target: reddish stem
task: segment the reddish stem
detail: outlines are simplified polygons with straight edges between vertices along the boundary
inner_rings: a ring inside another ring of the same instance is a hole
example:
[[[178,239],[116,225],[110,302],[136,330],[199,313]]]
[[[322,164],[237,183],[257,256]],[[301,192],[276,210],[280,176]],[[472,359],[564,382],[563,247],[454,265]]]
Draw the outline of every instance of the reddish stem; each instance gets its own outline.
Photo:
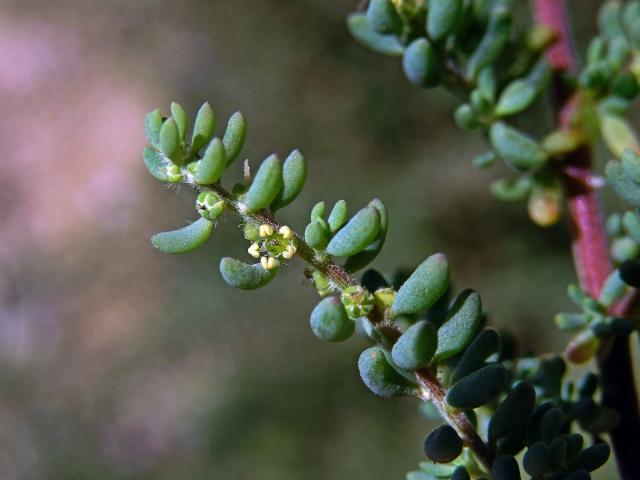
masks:
[[[592,176],[592,160],[590,148],[586,144],[565,157],[559,173],[565,186],[572,233],[572,246],[575,266],[581,286],[588,293],[597,298],[604,282],[612,269],[602,211],[598,196],[589,180]],[[611,433],[611,439],[622,479],[629,480],[636,478],[640,469],[640,417],[628,341],[627,337],[618,337],[609,342],[604,342],[598,356],[598,362],[601,374],[602,403],[620,413],[621,422]],[[547,52],[547,58],[556,72],[553,88],[554,100],[560,127],[569,128],[579,99],[575,93],[565,87],[560,76],[565,72],[576,73],[577,67],[563,0],[533,0],[534,13],[539,23],[552,27],[558,33],[558,42]],[[628,297],[611,308],[611,315],[628,315],[634,307],[633,297]]]

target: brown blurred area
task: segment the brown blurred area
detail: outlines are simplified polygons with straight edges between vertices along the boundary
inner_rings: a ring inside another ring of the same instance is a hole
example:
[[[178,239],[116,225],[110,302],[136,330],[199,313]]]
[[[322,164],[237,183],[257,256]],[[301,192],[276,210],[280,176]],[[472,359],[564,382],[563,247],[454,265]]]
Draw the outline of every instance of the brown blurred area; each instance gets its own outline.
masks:
[[[270,286],[257,292],[234,291],[220,280],[216,264],[224,254],[244,258],[246,245],[232,218],[223,218],[207,246],[193,254],[172,258],[156,252],[147,240],[153,233],[183,225],[194,217],[192,192],[162,186],[147,174],[141,160],[144,113],[160,106],[166,113],[171,99],[181,102],[192,115],[203,101],[211,100],[220,126],[235,109],[248,116],[248,140],[243,155],[255,163],[273,152],[283,155],[299,147],[310,163],[310,177],[301,198],[280,217],[297,230],[304,230],[309,210],[316,201],[346,199],[353,211],[377,195],[388,205],[392,223],[387,245],[373,266],[389,275],[396,267],[411,267],[436,250],[450,255],[456,288],[477,288],[494,325],[510,328],[520,339],[523,351],[557,351],[567,338],[553,329],[552,315],[570,307],[563,292],[573,277],[566,224],[544,231],[528,222],[522,206],[501,204],[488,196],[487,181],[501,172],[477,172],[469,159],[486,148],[476,135],[457,131],[451,118],[455,102],[441,91],[419,91],[404,80],[397,61],[367,51],[350,39],[343,22],[357,2],[335,0],[133,1],[102,0],[30,1],[0,1],[0,237],[0,479],[46,479],[400,479],[422,459],[421,444],[431,425],[419,415],[416,401],[375,399],[360,382],[354,363],[366,340],[331,346],[315,340],[308,327],[308,315],[317,298],[297,265],[286,269]],[[579,15],[578,31],[591,31],[594,1]],[[238,162],[231,177],[241,174]]]

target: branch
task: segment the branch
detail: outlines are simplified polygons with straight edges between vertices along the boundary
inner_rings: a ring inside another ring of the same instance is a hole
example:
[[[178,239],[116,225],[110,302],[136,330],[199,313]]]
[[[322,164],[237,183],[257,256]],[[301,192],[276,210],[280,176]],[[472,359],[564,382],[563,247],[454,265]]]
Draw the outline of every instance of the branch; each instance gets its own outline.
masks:
[[[446,391],[439,381],[426,367],[416,372],[416,377],[423,391],[420,399],[432,401],[444,420],[456,430],[465,443],[474,453],[477,459],[486,471],[490,471],[493,458],[488,448],[464,413],[447,405],[445,399]],[[317,250],[307,244],[303,237],[294,231],[297,242],[297,256],[327,277],[340,290],[352,286],[360,286],[359,282],[340,265],[334,263],[326,253]],[[276,232],[282,226],[271,216],[261,212],[252,213],[248,212],[242,203],[236,201],[226,190],[219,186],[211,186],[207,188],[191,184],[200,191],[213,190],[224,201],[228,208],[245,221],[250,221],[260,224],[269,224]],[[382,310],[376,306],[368,316],[370,322],[391,345],[402,334],[393,321],[387,318]]]
[[[588,180],[592,175],[592,154],[588,145],[583,145],[567,156],[559,172],[565,187],[572,232],[572,245],[575,267],[582,288],[590,295],[597,298],[604,282],[612,269],[608,249],[606,232],[601,205],[597,194]],[[608,342],[604,342],[597,357],[601,375],[602,403],[616,410],[620,416],[620,423],[611,433],[611,439],[622,480],[636,478],[640,468],[640,413],[627,337],[618,337]],[[567,89],[560,76],[565,72],[576,73],[577,65],[563,1],[559,0],[532,0],[537,21],[551,27],[559,34],[559,41],[547,52],[547,57],[556,73],[553,86],[553,98],[560,126],[568,127],[573,117],[578,99],[577,94]],[[610,314],[619,316],[630,315],[635,303],[631,296],[611,307]]]

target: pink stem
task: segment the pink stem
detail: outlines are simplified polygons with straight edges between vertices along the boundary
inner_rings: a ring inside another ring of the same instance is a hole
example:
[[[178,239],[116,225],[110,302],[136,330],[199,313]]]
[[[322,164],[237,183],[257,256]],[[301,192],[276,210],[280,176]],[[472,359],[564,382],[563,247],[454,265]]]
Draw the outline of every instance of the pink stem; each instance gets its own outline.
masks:
[[[612,270],[602,210],[599,199],[590,181],[592,175],[592,160],[590,148],[585,145],[568,155],[561,168],[560,174],[565,186],[572,233],[572,247],[576,272],[582,288],[597,299],[604,281]],[[619,336],[603,344],[597,357],[601,375],[602,403],[620,414],[620,423],[610,434],[621,478],[627,480],[637,479],[640,471],[640,419],[638,397],[636,391],[628,338]],[[556,73],[576,73],[577,66],[563,0],[532,0],[535,14],[539,23],[552,27],[558,33],[558,42],[547,52],[547,58]],[[560,127],[569,128],[579,98],[561,82],[560,75],[555,74],[554,97]],[[634,307],[635,299],[633,294],[610,308],[612,315],[628,315]]]

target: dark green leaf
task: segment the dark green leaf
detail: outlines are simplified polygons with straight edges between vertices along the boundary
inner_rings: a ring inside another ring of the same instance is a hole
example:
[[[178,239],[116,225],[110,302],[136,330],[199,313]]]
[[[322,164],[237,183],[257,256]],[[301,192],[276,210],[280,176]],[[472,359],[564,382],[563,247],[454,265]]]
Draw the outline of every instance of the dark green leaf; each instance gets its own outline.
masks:
[[[458,362],[450,377],[449,382],[454,383],[465,376],[477,370],[483,366],[486,359],[493,354],[500,351],[500,338],[497,332],[492,329],[485,329],[477,335],[469,345]]]
[[[471,341],[474,337],[479,327],[481,320],[481,302],[480,297],[477,292],[468,289],[461,292],[453,303],[448,312],[446,322],[438,329],[438,348],[434,358],[440,360],[451,357],[464,349]]]
[[[387,360],[381,347],[374,346],[364,351],[359,357],[358,366],[361,378],[367,387],[375,394],[379,396],[386,397],[403,396],[415,394],[417,386],[413,384],[403,376],[398,373]]]
[[[426,321],[419,321],[407,329],[396,342],[392,350],[392,358],[395,364],[400,368],[406,370],[416,370],[427,365],[435,353],[437,346],[437,333],[433,325]]]
[[[497,364],[489,365],[465,377],[453,385],[446,396],[447,403],[453,407],[465,409],[470,409],[477,408],[487,403],[501,391],[507,379],[507,372],[504,366]]]
[[[427,258],[411,275],[400,288],[396,294],[392,308],[393,315],[414,314],[427,309],[433,305],[445,292],[449,284],[449,270],[447,258],[444,254],[436,254]]]
[[[447,425],[442,425],[431,432],[427,437],[424,443],[424,452],[427,457],[434,462],[439,463],[449,463],[459,456],[462,451],[463,444],[462,440],[451,426]]]
[[[492,480],[520,480],[521,478],[518,464],[514,457],[506,455],[499,455],[493,463],[491,472],[492,476]]]

